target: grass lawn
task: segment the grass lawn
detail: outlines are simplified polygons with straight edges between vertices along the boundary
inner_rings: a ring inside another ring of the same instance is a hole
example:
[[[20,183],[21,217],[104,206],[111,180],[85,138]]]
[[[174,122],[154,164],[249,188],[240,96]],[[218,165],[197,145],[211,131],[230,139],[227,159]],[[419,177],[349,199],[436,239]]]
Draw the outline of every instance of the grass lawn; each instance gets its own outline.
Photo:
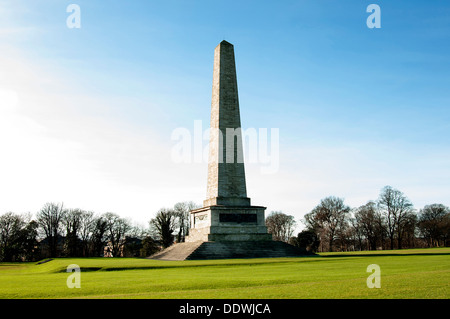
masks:
[[[34,263],[0,263],[0,298],[159,298],[170,299],[209,298],[220,299],[263,298],[267,299],[308,298],[450,298],[450,248],[435,248],[387,251],[335,253],[323,253],[316,257],[220,260],[196,261],[162,261],[134,258],[60,258],[38,265]],[[81,288],[69,289],[66,284],[69,274],[65,271],[69,264],[78,264],[81,268]],[[366,279],[370,274],[366,270],[369,264],[378,264],[381,270],[381,288],[368,289]]]

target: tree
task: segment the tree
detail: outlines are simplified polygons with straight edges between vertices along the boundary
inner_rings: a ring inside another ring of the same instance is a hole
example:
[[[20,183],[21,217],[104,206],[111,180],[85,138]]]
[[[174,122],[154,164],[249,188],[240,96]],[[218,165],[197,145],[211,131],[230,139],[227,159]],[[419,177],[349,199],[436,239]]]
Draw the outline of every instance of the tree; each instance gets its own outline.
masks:
[[[111,245],[111,252],[113,257],[119,257],[122,251],[125,244],[125,239],[128,233],[131,228],[130,222],[127,220],[114,213],[108,212],[103,217],[106,222],[107,237]]]
[[[362,250],[364,246],[365,242],[365,239],[363,231],[361,227],[359,227],[358,222],[356,218],[350,218],[349,221],[350,225],[349,229],[349,233],[352,239],[352,241],[354,245],[355,250]]]
[[[37,220],[38,224],[43,231],[47,239],[50,257],[57,257],[58,253],[58,242],[61,236],[62,232],[62,221],[66,212],[62,204],[48,203],[37,213]]]
[[[79,256],[80,250],[80,244],[78,235],[80,231],[81,224],[81,220],[83,212],[79,209],[71,209],[67,210],[62,222],[65,227],[66,231],[65,245],[64,245],[66,256],[71,257],[75,257]]]
[[[410,212],[402,221],[402,226],[401,224],[402,232],[402,238],[401,243],[402,247],[410,248],[414,248],[416,240],[418,219],[417,215],[413,212]]]
[[[406,221],[410,219],[412,214],[414,214],[413,205],[402,192],[389,186],[385,186],[381,191],[378,201],[378,209],[385,218],[387,226],[387,230],[390,241],[390,248],[394,250],[394,239],[397,239],[398,248],[402,249],[402,241],[407,224]]]
[[[312,250],[314,251],[318,251],[319,247],[321,246],[322,236],[323,231],[322,230],[316,218],[314,211],[311,212],[306,214],[305,214],[303,220],[302,218],[302,223],[306,226],[306,230],[309,232],[315,234],[313,235],[311,234],[315,240],[315,244],[317,245],[316,250]]]
[[[9,212],[0,216],[0,261],[12,261],[15,253],[14,250],[14,246],[21,228],[24,227],[24,223],[22,219],[17,215],[11,212]]]
[[[310,223],[322,230],[322,235],[328,240],[329,251],[333,251],[333,243],[338,234],[343,234],[347,225],[350,209],[350,207],[344,204],[344,199],[330,196],[321,200],[320,204],[313,209],[307,217]]]
[[[189,234],[190,222],[190,211],[198,207],[198,205],[191,201],[187,202],[180,202],[174,205],[174,211],[176,218],[176,222],[178,230],[177,238],[177,242],[185,242],[185,237]]]
[[[429,247],[439,247],[439,242],[443,241],[445,246],[445,240],[448,235],[449,229],[450,213],[450,209],[442,204],[433,204],[427,205],[419,211],[418,227],[423,237],[427,240]]]
[[[305,229],[298,233],[295,245],[301,248],[305,248],[307,251],[316,252],[319,246],[320,242],[319,236],[318,235],[316,231],[312,229]]]
[[[30,220],[30,216],[17,214],[10,212],[0,215],[0,261],[32,260],[34,253],[34,248],[36,244],[36,238],[37,234],[36,229],[36,223]]]
[[[122,257],[138,257],[140,256],[140,252],[143,247],[142,240],[139,238],[132,236],[126,236],[124,240],[124,243],[122,251]]]
[[[150,222],[150,227],[154,229],[159,237],[164,248],[169,247],[173,242],[173,233],[175,229],[176,215],[175,211],[171,209],[166,209],[164,208],[159,210],[154,218]]]
[[[158,251],[160,249],[159,248],[156,242],[150,236],[146,236],[143,240],[142,243],[142,247],[140,250],[140,256],[143,257],[147,257],[152,255]]]
[[[125,243],[123,247],[122,255],[125,257],[137,257],[141,256],[141,251],[143,247],[143,239],[148,236],[148,230],[144,229],[140,224],[133,224],[130,228],[125,238]]]
[[[269,233],[273,234],[273,239],[277,241],[281,241],[288,242],[295,228],[296,224],[294,217],[286,214],[280,211],[272,211],[267,217],[265,222]]]
[[[367,248],[370,250],[376,250],[377,244],[381,239],[383,235],[383,231],[382,227],[381,216],[377,210],[376,202],[370,201],[366,204],[361,206],[355,210],[355,220],[356,224],[355,227],[360,231],[362,235],[367,241]]]
[[[104,247],[107,241],[107,235],[108,224],[106,220],[102,215],[93,219],[93,225],[91,238],[90,243],[91,248],[90,250],[92,256],[103,256],[104,251]]]
[[[81,254],[85,257],[89,256],[89,245],[92,240],[93,235],[95,230],[95,223],[96,221],[94,217],[94,213],[90,211],[82,211],[80,216],[79,235],[81,242]]]
[[[30,214],[17,214],[10,212],[0,215],[0,261],[34,261],[38,256],[38,252],[36,248],[37,244],[37,228],[38,226],[36,222],[32,220]]]
[[[34,261],[40,259],[40,251],[37,249],[38,245],[37,236],[38,238],[38,227],[39,227],[37,222],[31,219],[26,225],[20,232],[19,240],[20,246],[19,254],[23,259],[25,261]]]

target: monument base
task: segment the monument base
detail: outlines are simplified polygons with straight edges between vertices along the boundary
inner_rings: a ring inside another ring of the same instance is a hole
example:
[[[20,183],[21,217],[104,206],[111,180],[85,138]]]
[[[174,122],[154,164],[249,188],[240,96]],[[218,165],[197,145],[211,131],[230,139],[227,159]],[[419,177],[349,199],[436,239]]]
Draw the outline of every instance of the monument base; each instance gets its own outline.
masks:
[[[264,212],[266,208],[259,206],[222,206],[218,205],[205,207],[191,211],[190,219],[191,225],[188,235],[185,240],[186,242],[209,241],[268,241],[272,240],[272,235],[268,233],[265,225]]]
[[[265,207],[257,206],[223,206],[218,205],[201,208],[191,211],[191,227],[184,243],[177,243],[155,254],[148,258],[163,260],[190,260],[213,259],[246,258],[298,257],[302,256],[313,255],[302,248],[296,247],[286,243],[272,240],[272,235],[267,232],[264,216]]]

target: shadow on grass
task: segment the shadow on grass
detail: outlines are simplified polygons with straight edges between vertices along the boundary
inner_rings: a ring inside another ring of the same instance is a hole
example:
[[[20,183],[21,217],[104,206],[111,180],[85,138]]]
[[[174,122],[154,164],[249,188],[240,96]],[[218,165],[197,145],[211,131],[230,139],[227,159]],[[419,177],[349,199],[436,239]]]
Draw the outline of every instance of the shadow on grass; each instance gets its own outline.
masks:
[[[375,253],[369,254],[371,253],[336,253],[338,254],[333,254],[321,255],[320,257],[326,258],[347,257],[389,257],[406,256],[404,257],[413,256],[449,256],[450,254],[450,253],[378,253],[380,254]]]
[[[254,262],[243,261],[245,262],[239,262],[246,259],[238,259],[240,258],[223,260],[219,259],[209,260],[200,260],[180,261],[171,262],[170,264],[165,264],[166,261],[161,261],[161,263],[157,265],[151,265],[123,267],[108,266],[98,267],[85,267],[81,266],[80,269],[83,273],[85,271],[87,272],[100,271],[104,272],[138,270],[155,270],[176,269],[191,268],[214,267],[226,267],[230,266],[249,267],[268,264],[296,263],[300,260],[309,262],[318,261],[322,258],[318,255],[309,255],[307,258],[303,257],[292,257],[281,260],[266,258],[254,258]],[[66,268],[59,268],[53,272],[66,272]],[[202,263],[202,261],[218,261],[218,263]]]

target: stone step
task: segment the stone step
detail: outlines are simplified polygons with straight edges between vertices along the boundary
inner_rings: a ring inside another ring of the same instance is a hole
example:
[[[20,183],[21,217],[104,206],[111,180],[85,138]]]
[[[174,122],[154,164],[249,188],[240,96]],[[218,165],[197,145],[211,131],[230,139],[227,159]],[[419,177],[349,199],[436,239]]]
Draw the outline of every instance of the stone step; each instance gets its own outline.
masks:
[[[200,242],[181,243],[175,244],[160,252],[148,257],[152,259],[169,260],[193,260],[216,259],[249,258],[293,257],[302,256],[310,254],[304,250],[286,243],[277,241],[231,241],[209,242]]]
[[[246,242],[205,242],[200,246],[191,254],[186,258],[191,260],[198,259],[217,259],[240,258],[253,258],[286,257],[302,256],[306,255],[306,251],[283,242],[270,241],[252,242],[244,241]]]
[[[170,260],[184,260],[202,244],[202,242],[191,242],[189,243],[180,243],[174,244],[160,252],[156,253],[149,257],[149,259]]]

